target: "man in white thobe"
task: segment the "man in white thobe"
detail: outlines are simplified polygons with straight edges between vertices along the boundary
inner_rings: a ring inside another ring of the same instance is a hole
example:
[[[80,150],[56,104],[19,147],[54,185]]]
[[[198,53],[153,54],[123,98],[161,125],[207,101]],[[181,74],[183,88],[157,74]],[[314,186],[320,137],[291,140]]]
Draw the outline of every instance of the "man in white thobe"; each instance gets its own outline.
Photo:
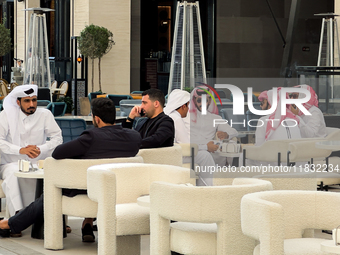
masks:
[[[0,114],[0,146],[1,158],[0,173],[3,180],[2,188],[6,196],[6,202],[10,215],[14,215],[18,211],[27,206],[34,200],[36,180],[21,178],[17,178],[14,174],[18,169],[18,160],[22,159],[30,161],[34,164],[38,161],[50,156],[56,146],[62,143],[62,138],[61,131],[52,114],[48,109],[37,109],[37,95],[38,87],[35,85],[22,85],[13,89],[11,93],[5,97],[3,104],[4,109]]]
[[[237,136],[238,132],[234,128],[230,127],[227,123],[221,124],[214,124],[214,120],[222,120],[221,116],[217,115],[218,111],[217,105],[213,103],[211,97],[205,92],[207,91],[211,92],[208,87],[203,86],[199,86],[192,91],[191,96],[191,100],[189,109],[190,115],[190,142],[198,144],[200,150],[204,151],[208,151],[212,156],[214,160],[217,165],[222,167],[226,165],[227,158],[223,156],[218,155],[218,153],[214,153],[218,150],[219,146],[214,140],[217,139],[221,142],[225,139],[230,139]],[[202,95],[206,93],[206,107],[207,109],[206,114],[202,114]],[[203,88],[204,90],[200,89]]]
[[[278,98],[277,109],[270,115],[264,116],[259,119],[258,125],[256,129],[255,136],[255,146],[261,146],[265,141],[272,140],[297,139],[301,138],[300,129],[298,125],[300,120],[287,108],[286,111],[286,115],[282,116],[281,113],[281,107],[280,88],[278,88],[277,96]],[[267,103],[261,104],[261,110],[267,110],[271,108],[273,97],[273,90],[268,90],[265,97],[262,92],[260,96],[263,95],[259,100]]]
[[[303,105],[312,115],[306,115],[301,112],[298,108],[291,105],[290,109],[300,120],[299,126],[301,131],[301,136],[304,138],[308,138],[325,137],[327,134],[326,130],[326,126],[323,113],[321,111],[318,107],[318,98],[313,88],[308,85],[300,85],[294,87],[298,87],[309,90],[311,94],[311,98],[307,103],[303,103]],[[306,96],[301,93],[293,93],[289,96],[292,98],[303,98]]]
[[[164,113],[173,119],[175,128],[175,143],[190,143],[190,128],[186,125],[185,120],[188,114],[190,97],[190,93],[186,91],[178,89],[174,89],[169,95],[166,107],[164,109]],[[201,167],[214,166],[215,164],[214,160],[209,152],[205,150],[199,150],[193,161]],[[212,178],[206,178],[199,174],[196,184],[199,186],[208,185],[212,185]],[[190,159],[184,159],[184,163],[188,163]]]
[[[300,129],[298,125],[299,119],[289,110],[290,106],[286,106],[286,115],[281,115],[281,103],[280,92],[281,88],[278,88],[277,93],[277,108],[272,114],[261,117],[258,121],[257,126],[255,133],[255,146],[259,146],[267,141],[274,140],[297,139],[301,138]],[[261,110],[270,110],[273,100],[273,91],[269,90],[264,93],[261,93],[259,97],[259,101],[261,101]],[[259,160],[247,160],[246,165],[277,165],[277,162],[267,162]],[[243,154],[240,158],[240,160],[243,160]]]

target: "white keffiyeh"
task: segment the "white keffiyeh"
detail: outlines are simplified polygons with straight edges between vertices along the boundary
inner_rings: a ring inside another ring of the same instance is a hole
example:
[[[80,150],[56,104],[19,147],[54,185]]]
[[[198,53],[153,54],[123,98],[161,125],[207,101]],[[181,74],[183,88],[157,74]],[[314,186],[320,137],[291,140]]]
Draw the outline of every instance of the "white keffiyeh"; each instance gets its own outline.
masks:
[[[8,121],[12,140],[12,143],[16,145],[20,145],[20,137],[18,121],[19,119],[19,114],[21,110],[19,105],[17,103],[17,98],[19,98],[37,96],[38,89],[38,85],[29,84],[31,85],[21,85],[16,87],[4,98],[3,105],[4,110],[7,116]]]

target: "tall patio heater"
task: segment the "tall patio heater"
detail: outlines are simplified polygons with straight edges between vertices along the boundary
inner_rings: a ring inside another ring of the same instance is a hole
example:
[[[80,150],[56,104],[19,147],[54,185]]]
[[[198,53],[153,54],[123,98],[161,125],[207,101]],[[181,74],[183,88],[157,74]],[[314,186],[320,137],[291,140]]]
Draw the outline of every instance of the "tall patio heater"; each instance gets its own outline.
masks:
[[[168,91],[169,95],[173,89],[183,89],[187,86],[192,88],[196,86],[196,82],[201,82],[206,83],[206,74],[204,57],[203,44],[201,25],[199,5],[198,1],[194,2],[182,1],[184,2],[178,2],[176,16],[174,36],[173,40],[171,64]]]
[[[26,11],[33,11],[30,18],[29,31],[28,35],[27,48],[27,52],[25,62],[26,63],[25,67],[24,84],[35,84],[39,87],[50,87],[51,83],[50,71],[49,58],[48,45],[47,34],[46,21],[46,17],[44,12],[54,11],[53,9],[36,7],[23,10]]]
[[[322,18],[322,22],[320,38],[317,66],[332,67],[340,65],[340,54],[339,39],[337,21],[336,17],[340,15],[333,13],[321,13],[319,14],[314,14],[314,15]],[[338,79],[333,75],[329,75],[326,80],[327,84],[326,85],[326,101],[338,96],[335,93],[335,86],[339,87]],[[332,70],[328,71],[332,73]]]

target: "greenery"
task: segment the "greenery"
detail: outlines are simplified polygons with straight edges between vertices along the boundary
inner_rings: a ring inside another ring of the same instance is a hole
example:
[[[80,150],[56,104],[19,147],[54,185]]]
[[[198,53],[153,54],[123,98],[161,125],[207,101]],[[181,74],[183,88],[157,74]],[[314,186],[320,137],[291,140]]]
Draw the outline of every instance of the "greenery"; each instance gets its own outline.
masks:
[[[72,98],[68,96],[64,96],[66,97],[59,97],[61,98],[57,99],[57,102],[65,102],[67,104],[66,113],[72,113],[72,110],[74,110],[74,107]]]
[[[6,20],[4,17],[2,24],[1,22],[0,25],[0,57],[4,56],[5,55],[10,52],[11,48],[11,44],[10,29],[7,29],[4,24],[5,24]]]
[[[190,93],[192,93],[190,92],[194,89],[190,87],[184,87],[183,91],[184,90]]]
[[[86,57],[91,58],[92,62],[92,93],[94,90],[94,59],[98,58],[99,84],[99,90],[102,91],[101,82],[101,58],[110,51],[115,42],[113,40],[113,33],[107,29],[103,27],[97,26],[92,24],[89,26],[87,26],[82,30],[78,39],[78,46],[80,53]]]

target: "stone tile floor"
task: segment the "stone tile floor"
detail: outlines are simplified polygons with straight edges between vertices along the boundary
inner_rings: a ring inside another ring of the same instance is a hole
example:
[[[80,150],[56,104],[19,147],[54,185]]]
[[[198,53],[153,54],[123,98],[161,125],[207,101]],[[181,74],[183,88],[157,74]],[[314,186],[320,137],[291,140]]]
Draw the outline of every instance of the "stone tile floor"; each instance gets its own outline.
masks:
[[[69,217],[68,222],[72,229],[72,231],[64,240],[64,249],[59,251],[47,250],[43,247],[45,241],[31,238],[31,228],[26,229],[23,233],[23,236],[19,238],[0,238],[0,255],[39,255],[43,254],[50,255],[48,254],[59,255],[76,255],[74,254],[90,255],[97,254],[97,232],[94,232],[96,236],[96,243],[83,243],[81,240],[81,226],[83,219],[76,217]],[[142,236],[142,240],[141,245],[142,250],[141,255],[149,255],[149,236]],[[1,199],[3,209],[0,213],[1,218],[5,216],[5,199]]]
[[[67,238],[64,238],[64,249],[57,251],[48,250],[44,249],[43,244],[43,240],[34,239],[30,237],[31,228],[26,229],[23,233],[23,236],[20,238],[0,238],[0,255],[39,255],[43,254],[50,255],[72,255],[77,254],[88,255],[97,254],[97,232],[94,232],[96,236],[96,243],[83,243],[81,240],[81,228],[82,218],[74,217],[69,217],[68,224],[72,229],[72,233],[68,234]],[[150,236],[142,236],[141,249],[142,250],[141,255],[150,255]],[[331,235],[327,234],[321,232],[321,230],[316,230],[315,237],[329,239],[331,239]],[[0,216],[3,217],[5,216],[5,199],[1,199],[2,206],[3,210],[0,212]],[[329,189],[332,191],[339,192],[339,189]]]

